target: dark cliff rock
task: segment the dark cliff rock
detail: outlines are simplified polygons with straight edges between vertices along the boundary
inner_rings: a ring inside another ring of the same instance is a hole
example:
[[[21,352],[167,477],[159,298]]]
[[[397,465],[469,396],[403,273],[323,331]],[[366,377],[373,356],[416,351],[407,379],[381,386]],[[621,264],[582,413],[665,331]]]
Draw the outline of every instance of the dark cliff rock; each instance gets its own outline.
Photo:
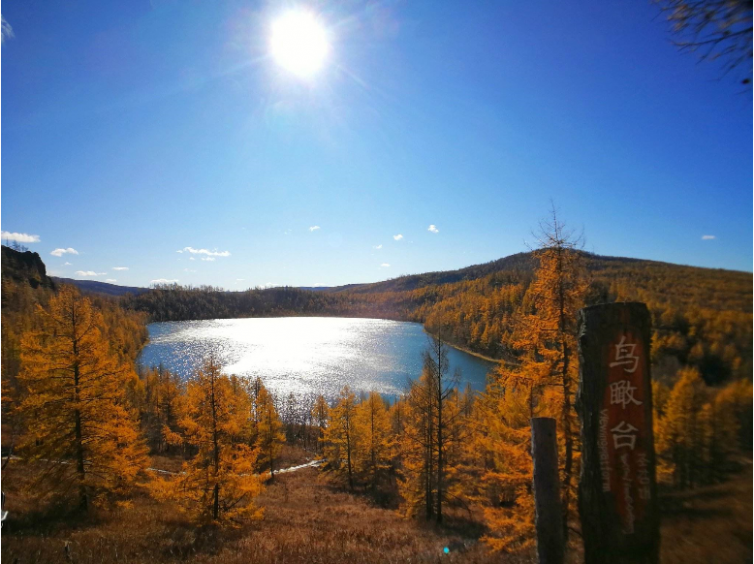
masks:
[[[19,283],[26,283],[35,289],[40,287],[54,289],[55,285],[54,281],[46,274],[46,267],[38,253],[27,251],[18,251],[6,246],[2,246],[1,265],[2,279],[10,279]]]

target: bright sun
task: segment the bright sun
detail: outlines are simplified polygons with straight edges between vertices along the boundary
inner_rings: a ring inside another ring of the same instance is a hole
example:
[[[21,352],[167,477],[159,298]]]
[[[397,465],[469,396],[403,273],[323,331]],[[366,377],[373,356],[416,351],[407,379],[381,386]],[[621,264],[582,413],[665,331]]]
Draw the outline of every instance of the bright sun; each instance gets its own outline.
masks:
[[[283,68],[301,78],[308,78],[315,74],[323,65],[330,49],[327,33],[322,25],[310,12],[296,10],[287,12],[273,22],[270,45],[272,57]]]

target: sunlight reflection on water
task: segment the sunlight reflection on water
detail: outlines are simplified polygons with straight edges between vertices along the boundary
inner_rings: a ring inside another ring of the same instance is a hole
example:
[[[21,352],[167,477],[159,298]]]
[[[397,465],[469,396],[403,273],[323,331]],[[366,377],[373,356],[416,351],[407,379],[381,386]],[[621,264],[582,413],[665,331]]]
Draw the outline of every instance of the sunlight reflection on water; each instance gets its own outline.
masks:
[[[139,362],[148,366],[161,364],[187,379],[204,358],[214,352],[218,357],[226,373],[249,377],[260,376],[268,387],[278,393],[321,393],[332,398],[346,383],[357,392],[373,390],[392,396],[403,392],[409,378],[417,378],[421,372],[422,361],[421,354],[427,345],[427,337],[420,324],[372,319],[328,318],[257,318],[241,319],[154,323],[149,325],[150,341],[139,356]],[[493,364],[451,348],[449,355],[451,373],[457,367],[462,370],[461,388],[469,381],[474,389],[483,389],[487,372]]]

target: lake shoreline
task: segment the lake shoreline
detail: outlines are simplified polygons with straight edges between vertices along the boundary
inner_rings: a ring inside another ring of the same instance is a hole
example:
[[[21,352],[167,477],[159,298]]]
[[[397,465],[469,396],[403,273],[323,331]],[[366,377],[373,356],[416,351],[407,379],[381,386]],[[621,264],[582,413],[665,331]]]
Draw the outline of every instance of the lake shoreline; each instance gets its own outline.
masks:
[[[486,361],[492,363],[496,365],[501,364],[504,360],[492,358],[459,345],[453,343],[449,341],[445,341],[446,344],[457,350]],[[425,330],[424,332],[433,337],[437,337],[429,332]]]
[[[267,387],[281,393],[305,393],[315,390],[335,396],[346,383],[353,389],[374,390],[384,394],[401,394],[404,390],[406,380],[420,377],[422,369],[422,356],[427,347],[427,334],[421,323],[371,318],[315,317],[283,317],[270,318],[243,318],[149,323],[148,327],[150,338],[136,360],[145,367],[161,365],[186,380],[201,364],[203,358],[215,352],[227,372],[249,377],[261,376]],[[451,372],[458,368],[462,372],[461,385],[468,383],[476,390],[484,391],[488,374],[499,362],[447,342]]]

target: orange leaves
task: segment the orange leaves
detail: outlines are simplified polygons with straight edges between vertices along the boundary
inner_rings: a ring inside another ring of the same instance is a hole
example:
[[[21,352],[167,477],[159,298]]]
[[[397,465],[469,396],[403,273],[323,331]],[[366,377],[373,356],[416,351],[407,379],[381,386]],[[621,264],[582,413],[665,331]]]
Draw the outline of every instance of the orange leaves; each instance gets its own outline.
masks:
[[[22,340],[22,359],[24,368],[19,378],[27,393],[18,410],[35,423],[27,428],[21,446],[27,457],[47,467],[47,471],[41,474],[48,488],[40,491],[50,493],[77,490],[80,507],[86,508],[90,501],[108,493],[125,493],[146,466],[146,452],[125,395],[127,382],[132,378],[132,373],[110,349],[101,331],[102,317],[87,298],[82,298],[74,288],[64,286],[51,300],[48,309],[38,309],[40,329],[26,334]]]
[[[244,388],[234,384],[231,378],[221,373],[219,365],[211,357],[187,385],[179,422],[183,439],[197,453],[183,465],[182,472],[170,478],[157,478],[151,486],[152,494],[159,499],[169,499],[177,502],[180,508],[198,520],[234,521],[259,518],[262,512],[254,503],[262,488],[261,478],[254,473],[259,450],[249,446],[250,432],[250,399]]]

